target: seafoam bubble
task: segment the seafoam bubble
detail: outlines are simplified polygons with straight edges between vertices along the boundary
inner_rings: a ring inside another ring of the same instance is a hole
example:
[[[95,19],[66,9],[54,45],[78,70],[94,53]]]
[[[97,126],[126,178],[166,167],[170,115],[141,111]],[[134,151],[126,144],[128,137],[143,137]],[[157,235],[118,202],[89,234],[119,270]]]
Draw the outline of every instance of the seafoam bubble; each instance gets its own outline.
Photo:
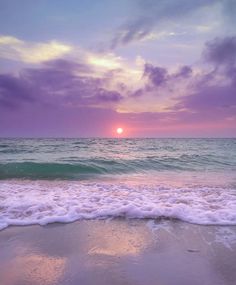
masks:
[[[0,206],[0,228],[2,229],[10,225],[22,225],[37,224],[44,225],[49,223],[58,222],[66,223],[81,219],[103,219],[119,217],[144,219],[173,218],[192,223],[207,225],[236,225],[236,202],[235,189],[215,187],[164,187],[157,184],[135,184],[122,182],[93,182],[71,181],[38,181],[6,180],[0,182],[0,197],[1,201]]]

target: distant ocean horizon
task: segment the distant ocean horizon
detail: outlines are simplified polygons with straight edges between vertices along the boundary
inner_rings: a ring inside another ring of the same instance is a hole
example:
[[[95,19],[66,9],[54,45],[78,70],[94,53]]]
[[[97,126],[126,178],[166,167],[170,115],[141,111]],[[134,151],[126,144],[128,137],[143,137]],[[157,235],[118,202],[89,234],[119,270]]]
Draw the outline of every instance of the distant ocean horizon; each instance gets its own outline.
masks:
[[[55,222],[70,222],[81,219],[103,219],[119,217],[145,219],[173,218],[192,223],[208,225],[236,225],[236,138],[67,138],[0,138],[0,229],[13,225],[44,224]]]

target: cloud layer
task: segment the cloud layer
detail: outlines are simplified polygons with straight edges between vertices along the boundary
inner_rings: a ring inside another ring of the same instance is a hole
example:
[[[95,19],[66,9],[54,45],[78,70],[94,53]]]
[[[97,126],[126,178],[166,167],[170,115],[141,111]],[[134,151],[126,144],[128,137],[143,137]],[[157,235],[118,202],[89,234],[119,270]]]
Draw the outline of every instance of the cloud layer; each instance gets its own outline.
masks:
[[[167,32],[166,29],[170,28],[175,30],[179,25],[183,25],[183,19],[190,18],[196,15],[196,18],[201,10],[205,18],[209,15],[208,11],[214,9],[216,18],[219,10],[223,15],[223,17],[227,17],[229,22],[235,22],[232,11],[236,11],[236,3],[232,0],[226,0],[222,1],[218,0],[204,0],[194,1],[184,0],[180,1],[164,0],[154,1],[156,0],[149,0],[145,1],[134,1],[135,5],[134,14],[132,18],[130,18],[119,27],[111,41],[110,48],[113,49],[134,42],[151,39],[156,39],[155,34],[160,35],[167,36],[174,33]],[[198,24],[196,24],[196,30],[204,32],[210,29],[205,24],[200,25],[201,21],[198,16]],[[189,20],[192,25],[195,23]],[[220,21],[225,19],[216,19]],[[186,31],[189,27],[185,27]]]
[[[2,135],[18,134],[16,130],[20,129],[24,135],[33,135],[36,127],[38,135],[80,135],[84,136],[97,135],[112,136],[107,130],[120,123],[130,126],[130,135],[148,136],[152,134],[164,135],[182,133],[181,128],[190,135],[197,131],[204,133],[204,128],[212,128],[213,135],[221,130],[221,135],[236,134],[236,41],[235,37],[216,38],[206,43],[203,53],[203,60],[209,68],[201,71],[193,66],[181,66],[171,71],[166,68],[149,63],[144,63],[141,67],[140,77],[134,76],[137,83],[135,89],[127,76],[127,69],[121,64],[118,69],[113,69],[113,65],[103,61],[98,64],[83,59],[79,60],[57,59],[46,61],[34,68],[30,67],[22,69],[18,74],[0,74],[0,128]],[[159,109],[162,105],[162,111],[153,112],[148,110],[155,106]],[[134,112],[133,108],[138,104],[140,112]],[[125,114],[118,111],[123,107],[127,108]],[[135,69],[130,69],[130,74],[135,73]],[[112,60],[111,56],[103,57]],[[14,43],[14,38],[8,40]]]
[[[71,52],[72,50],[72,46],[55,41],[51,41],[44,43],[31,43],[23,41],[11,36],[0,36],[0,58],[4,58],[18,61],[22,61],[26,63],[31,63],[33,64],[55,59],[60,57]]]

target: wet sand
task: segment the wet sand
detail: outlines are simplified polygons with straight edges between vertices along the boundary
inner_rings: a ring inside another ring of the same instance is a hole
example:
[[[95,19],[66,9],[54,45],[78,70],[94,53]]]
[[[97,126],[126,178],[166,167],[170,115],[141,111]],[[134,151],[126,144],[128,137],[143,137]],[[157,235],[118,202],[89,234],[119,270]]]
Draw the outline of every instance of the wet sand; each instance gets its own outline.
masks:
[[[68,285],[100,285],[134,285],[160,285],[236,285],[236,226],[199,226],[177,221],[129,220],[117,219],[109,221],[100,220],[86,221],[80,221],[69,224],[54,224],[43,226],[10,227],[0,232],[0,285],[49,285],[53,284]]]

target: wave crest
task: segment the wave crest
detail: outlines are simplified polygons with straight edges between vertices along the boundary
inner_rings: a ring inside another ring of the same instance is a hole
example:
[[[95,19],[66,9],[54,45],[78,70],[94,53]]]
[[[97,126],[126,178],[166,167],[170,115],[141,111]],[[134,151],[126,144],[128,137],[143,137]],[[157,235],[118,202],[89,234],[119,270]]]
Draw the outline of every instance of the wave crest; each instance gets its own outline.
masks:
[[[4,181],[0,182],[2,203],[0,209],[1,213],[0,220],[0,230],[10,225],[21,225],[38,224],[42,225],[54,222],[62,222],[66,223],[81,219],[94,219],[123,217],[128,218],[150,219],[165,218],[170,218],[179,219],[187,222],[206,225],[236,225],[236,202],[235,189],[215,187],[182,187],[178,188],[153,185],[119,183],[91,182],[88,183],[75,181],[66,182],[60,181]]]

